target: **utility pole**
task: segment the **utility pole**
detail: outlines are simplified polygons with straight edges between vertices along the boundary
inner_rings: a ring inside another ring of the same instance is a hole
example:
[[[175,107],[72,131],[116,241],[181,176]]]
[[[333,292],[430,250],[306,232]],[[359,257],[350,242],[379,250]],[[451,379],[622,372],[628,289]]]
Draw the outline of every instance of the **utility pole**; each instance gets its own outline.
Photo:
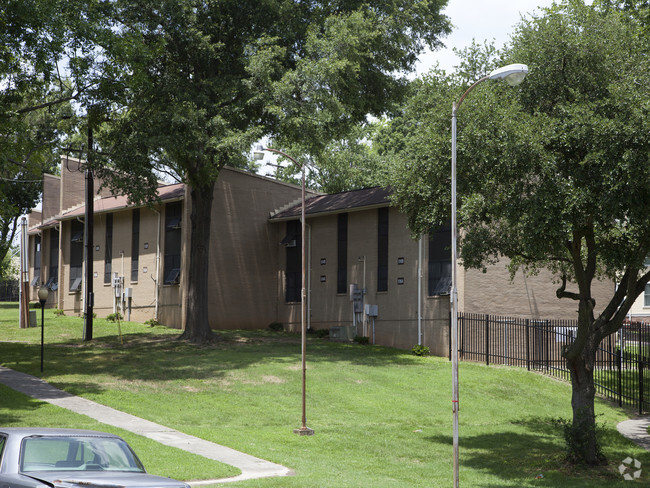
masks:
[[[94,216],[94,188],[93,173],[91,168],[92,158],[93,136],[92,129],[89,124],[88,131],[88,144],[87,161],[88,167],[85,173],[85,201],[86,199],[85,212],[84,239],[85,245],[85,277],[84,320],[83,341],[91,341],[93,337],[93,303],[94,299],[93,286],[93,249],[94,245],[93,238]]]

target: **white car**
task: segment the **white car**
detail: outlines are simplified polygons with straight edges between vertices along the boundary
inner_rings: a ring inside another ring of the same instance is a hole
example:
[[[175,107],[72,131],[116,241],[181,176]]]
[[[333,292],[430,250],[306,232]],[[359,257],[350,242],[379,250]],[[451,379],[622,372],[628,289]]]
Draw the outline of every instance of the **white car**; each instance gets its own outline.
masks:
[[[115,488],[190,488],[187,484],[173,479],[147,474],[143,465],[128,444],[119,436],[102,432],[73,429],[31,428],[14,427],[6,428],[0,427],[0,488],[46,488],[92,487]]]

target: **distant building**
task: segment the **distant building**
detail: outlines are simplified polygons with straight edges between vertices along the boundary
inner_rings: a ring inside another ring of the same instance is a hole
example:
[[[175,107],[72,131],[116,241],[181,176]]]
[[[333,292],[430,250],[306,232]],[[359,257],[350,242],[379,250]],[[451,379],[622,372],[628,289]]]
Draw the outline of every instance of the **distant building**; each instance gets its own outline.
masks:
[[[408,349],[419,342],[430,347],[434,354],[447,355],[449,346],[449,290],[451,282],[450,228],[441,228],[420,239],[413,239],[406,225],[406,216],[390,205],[387,189],[372,188],[330,195],[309,192],[306,208],[307,278],[308,326],[315,329],[330,328],[332,336],[346,338],[362,334],[379,344]],[[288,330],[300,330],[301,260],[300,187],[235,169],[224,167],[215,186],[209,266],[209,321],[213,329],[250,329],[267,327],[271,322],[282,322]],[[100,318],[117,311],[137,322],[154,318],[171,327],[182,328],[186,298],[190,208],[186,185],[178,184],[159,187],[160,204],[153,208],[129,206],[125,196],[97,195],[94,204],[94,310]],[[42,214],[34,212],[29,217],[29,257],[32,300],[43,283],[51,289],[48,305],[64,310],[68,314],[83,314],[83,252],[84,211],[83,172],[69,170],[69,162],[58,177],[45,175]],[[533,318],[576,318],[577,303],[557,298],[550,274],[528,277],[518,274],[512,282],[504,264],[490,266],[487,273],[459,268],[459,305],[460,311]],[[613,284],[597,283],[594,292],[598,305],[613,294]]]

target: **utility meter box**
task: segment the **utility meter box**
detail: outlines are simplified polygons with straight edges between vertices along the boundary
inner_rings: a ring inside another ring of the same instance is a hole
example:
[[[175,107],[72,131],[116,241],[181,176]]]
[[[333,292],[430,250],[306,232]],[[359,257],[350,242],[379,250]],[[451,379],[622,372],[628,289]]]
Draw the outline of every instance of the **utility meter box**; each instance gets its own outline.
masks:
[[[378,315],[378,305],[365,304],[365,314],[370,317],[377,317]]]

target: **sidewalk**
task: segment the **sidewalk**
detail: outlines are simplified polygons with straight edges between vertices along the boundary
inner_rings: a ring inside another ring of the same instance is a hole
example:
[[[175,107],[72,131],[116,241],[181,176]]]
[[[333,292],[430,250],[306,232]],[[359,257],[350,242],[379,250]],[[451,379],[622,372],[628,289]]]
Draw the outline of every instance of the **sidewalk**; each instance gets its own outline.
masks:
[[[198,486],[261,478],[293,475],[290,469],[246,454],[169,428],[67,393],[52,386],[39,378],[0,366],[0,383],[31,397],[87,416],[105,424],[115,426],[176,448],[233,466],[241,470],[242,474],[231,478],[188,482],[193,486]]]
[[[621,422],[617,425],[617,429],[621,434],[634,442],[641,447],[650,451],[650,435],[648,432],[648,428],[650,425],[650,417],[640,417],[635,419],[631,419]]]

